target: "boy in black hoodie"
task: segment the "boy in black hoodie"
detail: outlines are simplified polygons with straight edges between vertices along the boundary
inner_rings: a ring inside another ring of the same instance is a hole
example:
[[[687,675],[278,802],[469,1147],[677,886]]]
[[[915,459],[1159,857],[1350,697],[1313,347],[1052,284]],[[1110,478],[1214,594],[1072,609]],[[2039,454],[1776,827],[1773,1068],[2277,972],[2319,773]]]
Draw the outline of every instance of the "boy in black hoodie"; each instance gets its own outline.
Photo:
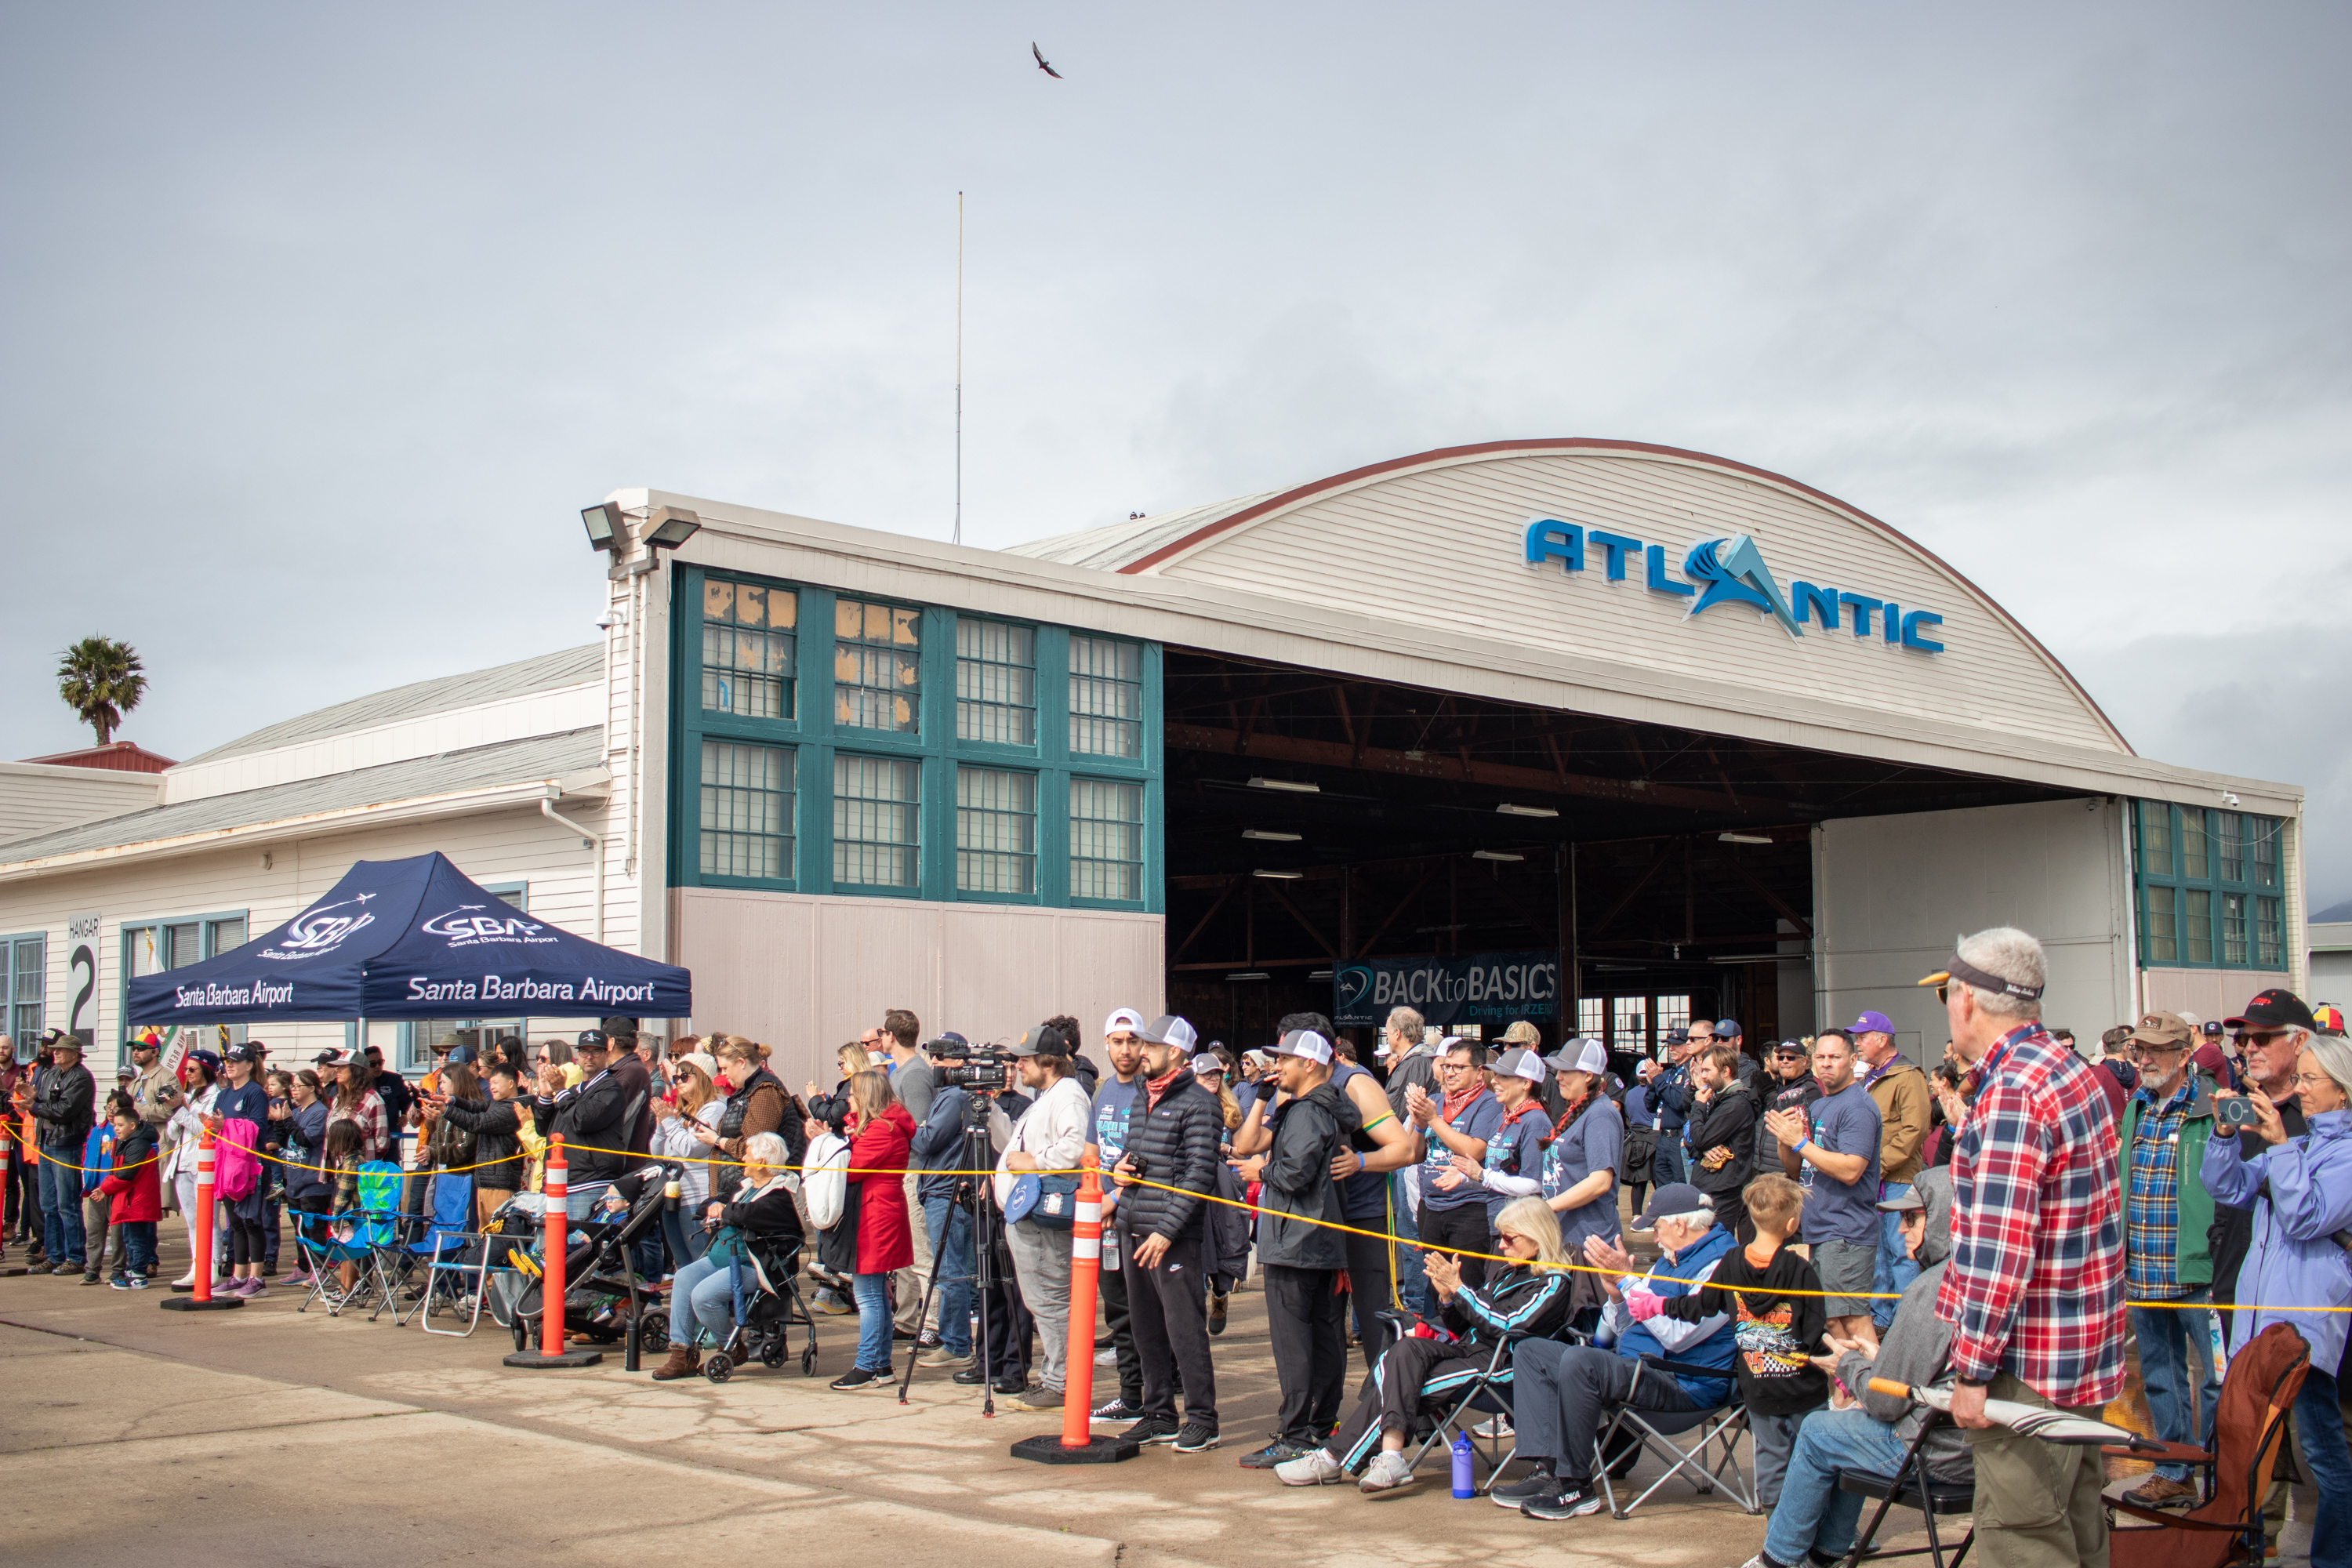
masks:
[[[1754,1438],[1759,1502],[1768,1512],[1777,1504],[1790,1454],[1804,1417],[1828,1400],[1828,1376],[1809,1359],[1821,1350],[1826,1321],[1822,1281],[1812,1264],[1786,1246],[1799,1226],[1803,1189],[1785,1176],[1767,1174],[1749,1184],[1743,1195],[1756,1237],[1745,1248],[1724,1256],[1706,1285],[1682,1296],[1664,1300],[1642,1291],[1628,1296],[1628,1306],[1637,1321],[1661,1313],[1692,1323],[1720,1313],[1733,1317],[1738,1351],[1736,1372]]]

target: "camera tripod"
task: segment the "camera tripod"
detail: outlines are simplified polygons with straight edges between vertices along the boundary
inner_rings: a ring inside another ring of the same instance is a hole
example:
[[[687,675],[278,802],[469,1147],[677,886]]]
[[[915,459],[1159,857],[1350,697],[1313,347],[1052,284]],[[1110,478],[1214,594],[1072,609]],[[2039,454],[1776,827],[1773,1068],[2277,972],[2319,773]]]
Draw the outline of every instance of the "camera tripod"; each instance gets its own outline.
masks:
[[[1002,1222],[983,1176],[960,1176],[951,1205],[971,1212],[974,1264],[972,1284],[980,1322],[973,1345],[974,1364],[982,1370],[983,1415],[994,1415],[994,1377],[988,1364],[990,1332],[990,1297],[1002,1279],[996,1257]],[[996,1156],[985,1123],[992,1099],[977,1090],[967,1090],[963,1129],[954,1168],[967,1173],[993,1169]],[[929,1317],[944,1268],[951,1261],[946,1249],[933,1237],[933,1262],[917,1322]],[[899,1402],[904,1405],[916,1373],[919,1352],[909,1354],[898,1391]]]

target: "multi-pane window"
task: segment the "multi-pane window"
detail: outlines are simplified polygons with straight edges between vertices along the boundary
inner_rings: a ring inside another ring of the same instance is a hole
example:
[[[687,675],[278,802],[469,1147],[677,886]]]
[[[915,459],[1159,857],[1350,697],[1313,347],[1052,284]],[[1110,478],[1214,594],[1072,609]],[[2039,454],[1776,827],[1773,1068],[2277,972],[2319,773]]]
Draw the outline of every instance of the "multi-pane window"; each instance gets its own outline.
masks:
[[[1691,995],[1685,994],[1660,995],[1654,999],[1654,1013],[1657,1027],[1662,1031],[1677,1028],[1687,1029],[1691,1020]]]
[[[5,986],[5,1009],[0,1009],[0,1020],[19,1045],[37,1039],[45,1028],[46,966],[46,936],[38,934],[14,938],[0,945],[0,986]]]
[[[792,749],[705,738],[701,744],[698,837],[698,869],[707,876],[781,880],[793,876],[793,805],[797,753]]]
[[[833,879],[836,884],[910,889],[919,883],[919,763],[912,761],[839,753],[835,757]]]
[[[1134,643],[1074,635],[1069,638],[1069,749],[1071,753],[1133,759],[1141,757],[1143,703],[1140,647]]]
[[[701,705],[704,711],[754,719],[790,720],[796,716],[795,681],[797,594],[792,589],[706,579],[703,589]]]
[[[963,617],[957,622],[957,736],[959,740],[1022,746],[1033,746],[1036,741],[1035,634],[1031,627]]]
[[[961,765],[957,771],[957,885],[959,891],[1030,896],[1035,892],[1036,778],[1032,773]]]
[[[1609,1044],[1615,1050],[1640,1053],[1646,1048],[1646,998],[1637,995],[1611,998],[1612,1022]]]
[[[835,601],[835,722],[840,726],[910,734],[919,732],[920,610],[842,597]]]
[[[1070,783],[1070,893],[1076,899],[1134,901],[1143,899],[1143,786],[1136,783],[1074,777]]]
[[[248,925],[247,917],[240,913],[123,926],[125,994],[129,979],[181,969],[228,952],[247,944]],[[242,1043],[247,1037],[245,1025],[226,1026],[228,1043]],[[121,1045],[127,1047],[128,1027],[125,1023]]]
[[[2284,928],[2280,874],[2282,821],[2243,813],[2144,801],[2136,803],[2134,816],[2143,963],[2278,970],[2284,965]]]
[[[1580,998],[1577,1004],[1577,1030],[1580,1037],[1603,1037],[1607,1025],[1607,998]]]

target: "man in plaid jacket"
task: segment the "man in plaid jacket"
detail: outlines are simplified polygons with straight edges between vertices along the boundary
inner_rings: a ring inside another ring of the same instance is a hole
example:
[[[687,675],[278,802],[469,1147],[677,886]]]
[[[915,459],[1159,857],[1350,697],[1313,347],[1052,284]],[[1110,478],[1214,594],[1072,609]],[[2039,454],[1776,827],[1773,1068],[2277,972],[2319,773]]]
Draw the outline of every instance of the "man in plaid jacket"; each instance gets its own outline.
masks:
[[[2046,1444],[1985,1421],[1986,1396],[2098,1415],[2122,1386],[2126,1340],[2124,1215],[2114,1113],[2095,1068],[2045,1032],[2039,1020],[2048,966],[2041,943],[2023,931],[1998,927],[1963,940],[1946,971],[1927,978],[1945,1002],[1956,1051],[1979,1072],[1980,1088],[1958,1133],[1953,1163],[1953,1252],[1937,1300],[1937,1316],[1956,1327],[1949,1358],[1957,1377],[1950,1414],[1968,1433],[1975,1465],[1978,1556],[1990,1568],[2104,1566],[2108,1559],[2098,1449]]]

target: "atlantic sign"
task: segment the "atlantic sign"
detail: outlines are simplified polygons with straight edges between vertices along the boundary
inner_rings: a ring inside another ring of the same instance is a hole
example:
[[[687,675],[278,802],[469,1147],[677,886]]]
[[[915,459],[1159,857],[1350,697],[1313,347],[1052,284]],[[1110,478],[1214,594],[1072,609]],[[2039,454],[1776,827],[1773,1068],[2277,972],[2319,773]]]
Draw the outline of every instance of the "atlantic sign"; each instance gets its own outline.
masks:
[[[1926,610],[1906,609],[1889,598],[1791,579],[1785,595],[1750,534],[1704,540],[1687,548],[1677,574],[1669,573],[1668,546],[1551,518],[1536,518],[1527,525],[1524,542],[1525,562],[1535,570],[1557,561],[1564,574],[1582,574],[1590,552],[1596,554],[1608,582],[1625,582],[1635,563],[1642,567],[1643,586],[1650,592],[1690,600],[1684,620],[1719,606],[1741,605],[1775,619],[1791,637],[1801,637],[1808,624],[1831,632],[1848,628],[1857,639],[1880,638],[1885,644],[1930,655],[1943,651],[1943,644],[1923,636],[1923,628],[1941,626],[1942,616]]]

